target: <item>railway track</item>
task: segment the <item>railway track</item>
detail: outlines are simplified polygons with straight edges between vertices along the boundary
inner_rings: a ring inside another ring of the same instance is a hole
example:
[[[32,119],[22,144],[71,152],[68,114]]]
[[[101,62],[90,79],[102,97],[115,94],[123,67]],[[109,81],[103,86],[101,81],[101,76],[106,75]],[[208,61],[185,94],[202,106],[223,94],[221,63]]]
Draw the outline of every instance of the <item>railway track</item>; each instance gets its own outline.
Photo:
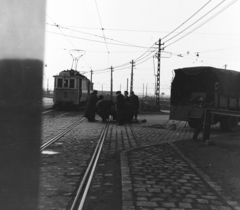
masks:
[[[41,145],[40,150],[41,151],[42,151],[52,144],[58,140],[63,136],[70,131],[75,127],[81,123],[86,119],[84,118],[81,119],[75,122],[69,126],[64,130],[57,135],[52,138],[45,143]]]
[[[90,185],[100,156],[106,135],[108,131],[109,123],[107,123],[104,127],[99,138],[96,146],[90,161],[85,172],[77,191],[76,195],[71,205],[70,210],[82,210],[85,202]]]
[[[43,110],[42,114],[46,114],[47,113],[55,111],[52,109],[44,111]]]

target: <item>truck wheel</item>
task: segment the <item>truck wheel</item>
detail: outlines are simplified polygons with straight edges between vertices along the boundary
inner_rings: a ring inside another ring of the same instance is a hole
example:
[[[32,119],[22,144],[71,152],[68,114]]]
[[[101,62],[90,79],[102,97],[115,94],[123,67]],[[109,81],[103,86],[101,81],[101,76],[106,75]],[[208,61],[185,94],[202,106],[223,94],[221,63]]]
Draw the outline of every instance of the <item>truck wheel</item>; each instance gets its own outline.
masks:
[[[221,117],[220,122],[220,126],[222,131],[225,131],[230,132],[235,131],[238,125],[238,117],[228,116],[224,117]]]
[[[199,121],[200,120],[189,120],[188,123],[189,127],[193,128],[197,128]]]

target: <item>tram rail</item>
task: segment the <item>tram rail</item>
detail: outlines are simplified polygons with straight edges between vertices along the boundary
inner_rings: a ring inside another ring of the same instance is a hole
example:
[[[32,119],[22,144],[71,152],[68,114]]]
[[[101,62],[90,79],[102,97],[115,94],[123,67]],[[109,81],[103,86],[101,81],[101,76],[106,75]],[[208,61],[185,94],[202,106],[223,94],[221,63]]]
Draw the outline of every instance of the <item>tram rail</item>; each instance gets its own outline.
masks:
[[[52,144],[58,140],[63,136],[70,131],[75,127],[81,123],[86,119],[84,118],[81,119],[75,122],[69,126],[64,130],[54,137],[49,140],[45,143],[40,146],[40,151],[42,151]]]
[[[52,109],[44,111],[43,110],[42,114],[46,114],[47,113],[55,111]]]
[[[100,156],[106,135],[108,131],[109,123],[107,123],[104,127],[103,131],[101,133],[98,141],[93,154],[86,170],[83,177],[81,182],[77,190],[76,196],[75,197],[70,208],[70,210],[82,210],[84,206],[84,205],[87,195],[93,176],[94,173]]]

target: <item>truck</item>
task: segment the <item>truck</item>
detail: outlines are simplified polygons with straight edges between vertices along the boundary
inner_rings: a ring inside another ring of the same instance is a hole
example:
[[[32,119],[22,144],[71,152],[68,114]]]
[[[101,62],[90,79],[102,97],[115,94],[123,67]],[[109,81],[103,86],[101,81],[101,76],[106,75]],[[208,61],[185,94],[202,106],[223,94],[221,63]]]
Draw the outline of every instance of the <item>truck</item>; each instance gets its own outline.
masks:
[[[172,120],[186,121],[191,128],[196,128],[200,121],[205,109],[214,109],[228,111],[240,111],[240,72],[206,66],[199,66],[197,67],[189,67],[177,69],[174,70],[175,75],[172,81],[171,86],[170,111],[170,115],[169,119]],[[213,115],[211,118],[211,125],[220,122],[220,127],[222,131],[233,131],[238,127],[239,116],[232,116],[224,114],[225,115]]]

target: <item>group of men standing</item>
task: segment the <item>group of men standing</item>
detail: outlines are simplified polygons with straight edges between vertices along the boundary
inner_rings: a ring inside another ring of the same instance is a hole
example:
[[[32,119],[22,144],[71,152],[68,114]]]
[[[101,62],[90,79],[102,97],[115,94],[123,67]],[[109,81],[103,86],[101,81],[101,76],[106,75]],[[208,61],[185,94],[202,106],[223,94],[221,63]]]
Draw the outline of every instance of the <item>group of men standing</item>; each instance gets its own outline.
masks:
[[[90,95],[87,102],[84,117],[86,117],[90,123],[91,122],[97,121],[95,119],[95,113],[96,113],[101,117],[103,122],[106,122],[107,118],[108,120],[111,115],[113,119],[117,121],[118,125],[122,125],[127,122],[129,122],[134,119],[135,120],[137,120],[137,118],[139,110],[139,99],[137,95],[136,96],[132,90],[129,98],[128,93],[128,91],[125,91],[123,96],[121,92],[122,91],[117,91],[116,94],[116,101],[114,104],[112,100],[105,100],[103,96],[101,95],[98,97],[97,95],[98,93],[95,89]]]

